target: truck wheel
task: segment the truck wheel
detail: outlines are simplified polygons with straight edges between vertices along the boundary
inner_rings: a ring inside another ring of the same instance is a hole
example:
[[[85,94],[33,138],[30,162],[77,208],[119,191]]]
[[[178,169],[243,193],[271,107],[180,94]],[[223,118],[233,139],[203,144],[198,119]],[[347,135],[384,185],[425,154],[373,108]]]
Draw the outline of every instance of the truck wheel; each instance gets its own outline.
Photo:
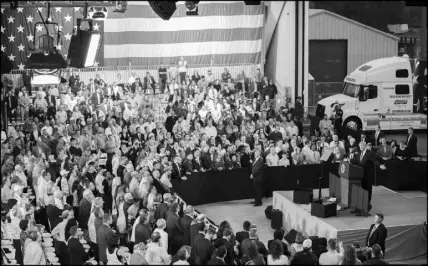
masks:
[[[357,132],[361,131],[362,125],[361,126],[361,121],[359,119],[352,117],[347,119],[346,120],[344,124],[345,128],[348,130]]]

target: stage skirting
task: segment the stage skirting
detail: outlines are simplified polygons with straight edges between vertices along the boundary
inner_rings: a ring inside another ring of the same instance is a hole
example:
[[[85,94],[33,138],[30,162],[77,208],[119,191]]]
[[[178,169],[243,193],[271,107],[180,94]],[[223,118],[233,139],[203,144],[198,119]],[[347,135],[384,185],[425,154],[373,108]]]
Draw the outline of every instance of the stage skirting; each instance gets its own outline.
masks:
[[[381,212],[385,215],[384,224],[387,226],[388,232],[386,243],[386,258],[389,262],[404,263],[410,261],[418,261],[426,259],[427,252],[426,251],[427,246],[425,229],[422,224],[426,221],[426,198],[407,198],[386,188],[380,187],[374,188],[372,201],[373,209],[371,213]],[[275,191],[273,198],[273,207],[282,210],[283,214],[283,227],[287,230],[294,229],[303,233],[306,237],[311,236],[316,236],[330,238],[336,238],[345,244],[351,244],[356,241],[359,241],[361,245],[365,246],[365,240],[370,226],[373,222],[373,217],[358,217],[352,214],[348,211],[339,211],[337,217],[321,218],[311,216],[310,211],[310,205],[298,205],[293,203],[293,191]],[[328,196],[328,190],[323,190],[323,195]]]
[[[191,174],[186,181],[181,181],[173,180],[172,183],[176,192],[189,204],[196,205],[253,198],[254,194],[251,180],[247,169],[235,169],[231,170],[200,172]],[[283,167],[266,167],[264,173],[264,188],[266,197],[271,197],[273,191],[282,191],[293,190],[299,187],[304,188],[318,188],[321,181],[321,188],[328,188],[328,180],[329,171],[337,174],[338,164],[319,164]],[[426,172],[427,162],[399,161],[390,161],[386,162],[387,170],[383,170],[371,171],[376,174],[373,178],[375,185],[382,185],[393,190],[426,190]]]

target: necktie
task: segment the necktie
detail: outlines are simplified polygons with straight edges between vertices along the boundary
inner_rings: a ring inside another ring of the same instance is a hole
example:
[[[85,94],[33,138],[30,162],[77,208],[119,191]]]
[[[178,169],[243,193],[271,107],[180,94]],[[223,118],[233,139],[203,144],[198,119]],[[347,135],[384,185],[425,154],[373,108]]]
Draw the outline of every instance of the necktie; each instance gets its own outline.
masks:
[[[360,164],[363,159],[365,151],[364,150],[361,154],[360,159]]]
[[[372,230],[369,236],[368,241],[369,241],[374,232],[377,228],[377,225],[375,225]]]

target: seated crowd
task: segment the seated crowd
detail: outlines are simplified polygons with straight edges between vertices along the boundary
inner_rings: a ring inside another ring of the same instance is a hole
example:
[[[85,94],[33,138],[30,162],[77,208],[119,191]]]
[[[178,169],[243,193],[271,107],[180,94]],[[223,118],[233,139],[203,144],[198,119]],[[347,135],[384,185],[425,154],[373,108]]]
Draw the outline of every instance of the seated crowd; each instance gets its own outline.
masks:
[[[28,88],[8,87],[8,96],[1,101],[8,107],[8,126],[3,123],[1,156],[2,198],[2,237],[12,239],[17,262],[21,264],[44,264],[46,259],[40,246],[35,224],[41,225],[54,237],[54,248],[61,265],[81,265],[92,257],[100,264],[128,264],[132,265],[165,264],[184,265],[190,262],[200,265],[235,264],[296,264],[309,262],[318,263],[318,257],[311,253],[311,240],[297,241],[297,246],[289,252],[278,232],[268,249],[257,238],[257,227],[248,223],[244,224],[244,232],[235,234],[226,221],[217,230],[208,224],[205,216],[196,214],[192,206],[185,206],[174,192],[171,180],[184,181],[194,172],[217,171],[251,167],[254,150],[262,150],[267,166],[283,166],[319,163],[324,149],[332,148],[333,152],[329,160],[336,161],[346,157],[351,158],[358,149],[357,141],[351,137],[342,140],[337,133],[340,129],[327,117],[315,127],[304,111],[299,98],[294,105],[289,103],[275,111],[276,86],[259,72],[249,83],[242,71],[234,81],[226,68],[220,79],[215,79],[210,72],[205,78],[196,72],[191,76],[178,74],[170,68],[168,72],[159,71],[159,83],[148,73],[143,82],[133,74],[126,84],[120,78],[114,84],[106,84],[98,75],[86,87],[73,72],[68,82],[45,90],[41,87],[32,101]],[[167,114],[165,121],[155,121],[152,103],[147,95],[158,93]],[[382,154],[382,148],[378,150],[383,159],[406,159],[412,156],[403,144],[392,146],[390,153]],[[340,262],[358,264],[355,247],[347,246],[341,249]],[[90,245],[90,251],[86,251],[78,240],[84,240]],[[120,247],[128,247],[132,254],[125,254]],[[16,122],[19,113],[23,123]],[[386,145],[383,137],[380,145]]]

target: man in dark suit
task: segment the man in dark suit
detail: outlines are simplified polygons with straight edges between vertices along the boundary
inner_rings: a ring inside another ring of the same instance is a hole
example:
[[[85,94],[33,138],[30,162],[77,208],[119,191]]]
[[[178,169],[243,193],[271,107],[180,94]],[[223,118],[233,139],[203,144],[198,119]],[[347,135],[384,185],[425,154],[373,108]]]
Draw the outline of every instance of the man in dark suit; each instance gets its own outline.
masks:
[[[171,179],[181,180],[185,180],[184,172],[181,166],[180,159],[181,161],[180,157],[176,156],[172,165],[172,168]]]
[[[97,234],[97,241],[99,253],[99,260],[104,263],[105,266],[107,262],[107,256],[106,252],[109,234],[112,233],[110,226],[112,222],[112,215],[109,213],[105,213],[103,219],[103,225],[98,229]]]
[[[8,95],[6,98],[7,118],[8,116],[9,122],[12,122],[12,119],[17,119],[17,110],[18,104],[17,97],[14,95],[13,94],[12,90],[9,90]]]
[[[98,89],[97,88],[96,93],[95,93],[91,95],[91,101],[94,109],[96,109],[102,102],[103,104],[104,99],[102,98],[104,98],[102,94],[100,89]]]
[[[239,232],[236,233],[236,241],[240,244],[241,244],[243,240],[249,238],[249,232],[251,225],[252,224],[248,221],[245,221],[243,224],[243,231]]]
[[[194,218],[194,210],[193,206],[189,205],[187,205],[185,210],[184,211],[185,214],[184,215],[181,219],[181,225],[183,232],[183,238],[182,245],[186,245],[190,246],[191,245],[190,234],[190,230],[191,224]]]
[[[191,245],[192,247],[195,238],[199,233],[202,229],[202,237],[204,237],[205,227],[205,215],[201,214],[199,214],[192,222],[190,228],[190,235]]]
[[[147,93],[147,89],[151,89],[153,90],[153,94],[155,94],[155,87],[156,83],[155,79],[151,76],[149,72],[146,72],[146,77],[144,77],[144,91],[145,95]]]
[[[215,249],[211,241],[216,234],[214,228],[208,228],[206,234],[204,234],[205,228],[205,224],[202,223],[198,225],[199,227],[199,233],[195,237],[192,243],[191,250],[191,258],[195,265],[205,265],[210,260]]]
[[[156,210],[155,216],[156,214],[156,219],[165,219],[166,221],[166,214],[169,209],[169,207],[173,202],[173,200],[170,193],[165,193],[163,196],[164,202],[159,204]]]
[[[263,186],[263,178],[264,162],[260,155],[260,152],[257,148],[254,152],[254,160],[252,164],[251,172],[251,176],[250,177],[253,181],[253,185],[255,196],[255,201],[251,203],[255,205],[253,206],[262,206]]]
[[[183,231],[181,227],[181,219],[179,215],[178,214],[179,208],[178,203],[175,203],[171,204],[170,208],[166,214],[166,219],[168,238],[169,247],[168,248],[168,253],[171,254],[176,254],[179,249],[181,246]]]
[[[225,228],[223,232],[223,237],[221,238],[216,239],[214,246],[216,248],[218,248],[222,246],[226,247],[227,251],[227,254],[224,260],[228,265],[234,265],[234,260],[235,262],[236,255],[234,251],[234,243],[231,242],[232,238],[232,232],[229,228]]]
[[[406,139],[406,143],[408,155],[410,158],[413,157],[417,157],[419,156],[417,152],[417,138],[414,134],[414,130],[411,126],[408,130],[408,134]]]
[[[384,137],[380,139],[381,145],[379,145],[377,149],[377,153],[381,158],[383,161],[390,160],[393,158],[393,154],[392,149],[386,142],[386,138]]]
[[[50,94],[50,90],[48,90],[46,94],[45,99],[49,107],[51,104],[52,103],[56,108],[56,100],[55,96],[54,96]]]
[[[385,242],[387,235],[387,230],[384,224],[382,223],[384,218],[383,214],[378,213],[377,215],[376,213],[374,220],[374,224],[372,224],[366,238],[366,246],[372,248],[376,243],[380,246],[383,253],[384,255],[385,253]]]
[[[200,153],[199,149],[195,149],[194,152],[193,161],[192,159],[193,168],[194,170],[199,171],[203,171],[203,167],[202,165]]]
[[[188,151],[186,155],[186,157],[183,161],[182,166],[183,164],[183,169],[186,175],[191,175],[194,171],[193,164],[192,159],[193,161],[193,155],[192,151]]]
[[[227,248],[223,246],[221,246],[215,251],[216,253],[216,258],[213,259],[208,262],[207,265],[229,265],[227,264],[226,264],[225,259],[227,255]]]
[[[373,146],[377,147],[377,146],[381,145],[381,140],[384,136],[385,138],[385,134],[382,130],[381,132],[381,128],[380,125],[376,125],[375,127],[375,131],[373,140],[372,142]]]
[[[381,258],[383,258],[381,248],[378,244],[376,244],[371,248],[371,252],[372,256],[371,259],[365,261],[362,265],[388,265],[390,264]]]
[[[49,221],[51,230],[57,226],[63,219],[61,218],[62,212],[62,210],[57,207],[53,198],[52,198],[49,203],[49,204],[46,208],[46,212],[48,220]]]
[[[364,169],[364,175],[362,179],[362,188],[368,191],[368,202],[369,200],[368,212],[370,212],[372,205],[370,204],[372,196],[373,174],[372,164],[379,166],[383,170],[387,169],[385,165],[381,165],[377,154],[367,149],[367,144],[364,142],[359,142],[360,152],[359,156],[354,157],[351,161],[351,163],[359,166]]]
[[[67,242],[70,258],[70,262],[69,260],[70,265],[83,265],[89,258],[89,257],[79,240],[77,226],[72,226],[70,229],[70,235],[71,235]],[[105,251],[106,247],[104,250]]]
[[[91,209],[91,203],[94,197],[93,193],[88,189],[86,189],[83,193],[83,197],[79,204],[79,209],[78,220],[80,228],[87,231],[88,229],[88,223],[90,215]]]

